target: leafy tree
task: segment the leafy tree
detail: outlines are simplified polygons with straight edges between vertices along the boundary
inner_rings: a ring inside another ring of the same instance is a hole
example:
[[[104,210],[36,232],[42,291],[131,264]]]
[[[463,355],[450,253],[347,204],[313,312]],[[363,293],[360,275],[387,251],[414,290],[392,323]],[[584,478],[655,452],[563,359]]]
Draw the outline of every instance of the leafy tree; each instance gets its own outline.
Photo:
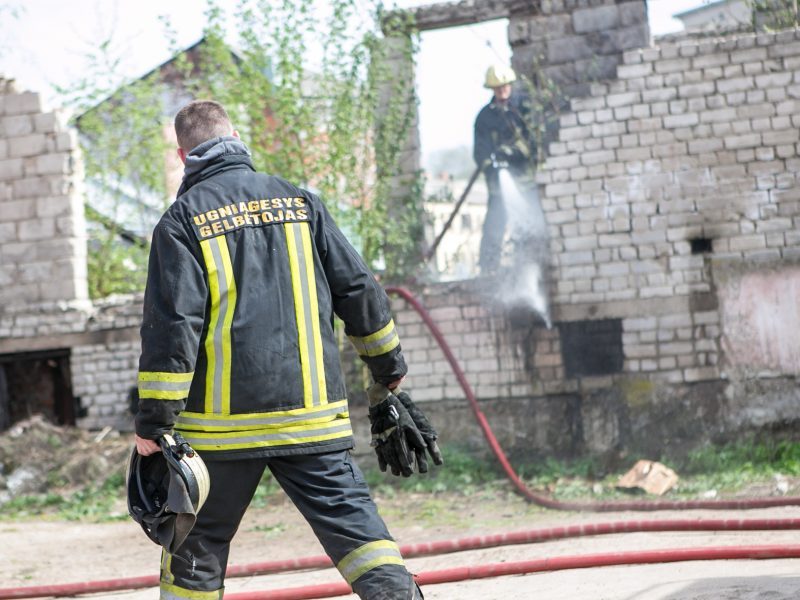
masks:
[[[120,224],[138,216],[143,219],[148,207],[154,212],[166,208],[163,158],[168,148],[164,135],[161,102],[164,89],[156,74],[150,75],[132,85],[124,85],[115,74],[120,66],[109,37],[100,43],[97,49],[87,56],[87,67],[84,77],[66,88],[57,88],[67,106],[75,107],[77,114],[74,121],[79,130],[88,192],[95,202],[87,204],[86,216],[89,224],[88,259],[90,296],[94,298],[142,290],[144,283],[148,249],[144,238],[128,231]]]
[[[797,27],[800,22],[798,15],[798,0],[749,0],[748,4],[752,7],[753,13],[754,25],[755,29],[762,29],[773,30]]]
[[[101,46],[85,79],[62,93],[75,106],[95,106],[78,119],[88,175],[103,183],[102,188],[121,193],[120,201],[133,197],[146,206],[154,196],[167,204],[162,157],[170,150],[163,132],[176,107],[165,105],[164,99],[214,98],[225,105],[251,150],[256,169],[285,177],[317,192],[373,268],[384,264],[387,277],[403,277],[415,264],[421,236],[419,186],[412,186],[412,193],[393,198],[393,182],[398,175],[402,146],[412,121],[414,103],[413,86],[384,93],[396,84],[379,31],[379,6],[374,3],[371,18],[364,15],[365,0],[333,0],[322,5],[316,0],[239,0],[234,11],[226,14],[217,0],[208,0],[203,41],[191,52],[180,52],[168,22],[165,29],[176,55],[168,67],[121,88],[108,76],[117,66],[108,56],[110,41]],[[111,252],[121,228],[104,223],[95,233],[90,271],[93,296],[140,288],[146,250],[136,243]],[[123,263],[137,265],[137,276],[119,277]],[[229,44],[225,34],[231,19],[238,37]],[[408,61],[417,47],[409,36]]]

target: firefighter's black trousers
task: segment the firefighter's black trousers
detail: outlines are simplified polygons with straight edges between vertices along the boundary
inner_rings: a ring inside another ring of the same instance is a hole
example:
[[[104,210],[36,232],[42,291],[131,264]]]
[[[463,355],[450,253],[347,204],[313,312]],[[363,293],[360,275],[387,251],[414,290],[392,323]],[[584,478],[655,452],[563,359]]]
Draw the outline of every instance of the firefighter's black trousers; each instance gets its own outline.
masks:
[[[371,497],[362,473],[345,450],[331,453],[236,460],[212,460],[204,456],[211,482],[209,495],[198,516],[196,524],[186,540],[174,555],[163,553],[161,571],[161,600],[217,600],[222,598],[224,579],[231,541],[262,477],[265,468],[269,468],[275,478],[311,526],[326,552],[346,580],[362,600],[412,600],[415,596],[416,587]]]

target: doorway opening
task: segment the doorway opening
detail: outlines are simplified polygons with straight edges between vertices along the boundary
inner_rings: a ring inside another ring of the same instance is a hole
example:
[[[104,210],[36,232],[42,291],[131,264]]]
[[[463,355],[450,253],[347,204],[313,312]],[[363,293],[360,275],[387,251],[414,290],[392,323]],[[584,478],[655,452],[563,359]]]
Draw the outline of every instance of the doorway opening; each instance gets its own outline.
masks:
[[[75,425],[78,414],[76,398],[72,394],[70,367],[70,349],[53,350],[0,355],[0,431],[6,430],[14,424],[36,415],[41,415],[50,422],[59,425]]]

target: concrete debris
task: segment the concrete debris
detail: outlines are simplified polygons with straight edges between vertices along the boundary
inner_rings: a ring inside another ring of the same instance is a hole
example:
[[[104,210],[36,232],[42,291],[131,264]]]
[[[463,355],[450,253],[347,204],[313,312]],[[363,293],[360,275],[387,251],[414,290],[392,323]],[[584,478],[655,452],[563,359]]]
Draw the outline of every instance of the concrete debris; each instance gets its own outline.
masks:
[[[14,470],[5,481],[8,494],[12,497],[26,494],[35,493],[43,491],[43,487],[46,482],[42,476],[43,474],[40,469],[29,466],[23,466]]]
[[[82,489],[100,486],[111,476],[123,472],[132,447],[132,439],[108,428],[100,432],[90,432],[72,427],[63,427],[52,424],[39,414],[15,424],[8,430],[0,433],[0,506],[18,496],[39,493],[58,493],[65,494]]]
[[[623,475],[617,483],[617,487],[630,489],[633,488],[639,488],[650,494],[659,495],[663,495],[677,484],[679,478],[673,470],[658,462],[647,460],[639,460],[632,469]]]

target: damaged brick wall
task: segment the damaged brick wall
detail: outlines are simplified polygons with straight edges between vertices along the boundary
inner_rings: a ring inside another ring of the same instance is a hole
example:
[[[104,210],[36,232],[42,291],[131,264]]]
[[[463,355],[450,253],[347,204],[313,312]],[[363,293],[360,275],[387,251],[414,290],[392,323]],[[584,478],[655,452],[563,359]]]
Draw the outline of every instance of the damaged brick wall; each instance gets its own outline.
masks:
[[[616,454],[633,448],[659,452],[761,428],[790,430],[800,417],[795,379],[800,369],[800,342],[793,325],[800,322],[795,292],[800,286],[798,222],[800,215],[800,133],[800,34],[791,31],[767,34],[737,34],[711,39],[678,39],[624,53],[615,79],[592,85],[588,97],[573,99],[539,176],[543,207],[548,221],[552,260],[552,313],[556,328],[533,327],[526,361],[505,359],[513,344],[497,343],[521,331],[501,318],[475,317],[487,305],[486,296],[465,288],[455,294],[440,286],[423,290],[424,302],[442,313],[438,318],[492,419],[498,419],[501,438],[509,448],[545,453],[549,450]],[[619,319],[624,359],[621,372],[602,376],[569,377],[564,368],[563,324]],[[397,322],[415,327],[407,353],[412,370],[409,381],[432,406],[457,406],[469,418],[462,395],[451,379],[440,376],[441,358],[433,343],[416,338],[418,323],[404,305]],[[507,414],[511,405],[529,420],[527,432]],[[552,426],[563,433],[543,445]],[[454,439],[464,439],[464,426],[457,426]],[[561,401],[564,410],[552,410],[552,401]],[[468,428],[476,445],[481,434]]]
[[[88,299],[86,269],[86,242],[82,200],[80,189],[82,179],[80,159],[74,134],[67,129],[57,112],[43,112],[39,94],[19,91],[12,80],[0,78],[0,301],[7,310],[43,303],[79,301]]]
[[[588,87],[586,96],[573,99],[540,173],[541,195],[549,229],[552,263],[550,303],[554,327],[548,328],[533,313],[503,304],[502,285],[489,279],[415,289],[452,346],[503,446],[520,456],[593,454],[615,456],[632,449],[660,452],[760,427],[778,428],[798,421],[800,411],[795,382],[800,352],[792,324],[800,321],[793,297],[800,286],[798,219],[800,188],[797,183],[800,99],[800,37],[794,32],[677,40],[624,52],[616,48],[614,76]],[[141,298],[119,298],[88,306],[71,305],[5,308],[0,313],[0,352],[70,348],[74,392],[85,410],[82,427],[129,426],[127,395],[135,380]],[[481,436],[447,363],[420,319],[403,300],[393,299],[396,320],[410,368],[407,386],[441,425],[443,440],[483,447]],[[538,3],[537,12],[508,14],[516,61],[525,55],[541,19],[559,14],[564,27],[550,31],[546,42],[587,32],[587,9],[625,31],[642,2],[592,2]],[[614,360],[596,362],[587,351],[584,365],[563,353],[597,341],[597,330],[613,345]],[[354,407],[354,422],[363,440],[366,420],[360,407]],[[4,179],[0,188],[6,196],[14,186]],[[605,43],[598,34],[585,43]],[[21,164],[37,165],[33,154]],[[0,142],[0,152],[8,152],[8,142]]]
[[[88,299],[87,280],[87,247],[83,202],[83,175],[76,133],[66,126],[64,117],[58,112],[44,110],[39,93],[18,90],[12,80],[0,78],[0,352],[10,373],[15,367],[14,359],[45,352],[66,350],[73,381],[69,387],[74,398],[63,400],[75,404],[66,408],[66,414],[77,416],[77,424],[92,428],[110,424],[129,429],[126,398],[128,390],[135,382],[135,370],[130,367],[138,356],[138,327],[141,316],[141,299],[118,298],[92,304]],[[13,394],[40,393],[34,388],[26,390],[0,390],[0,401],[14,402]],[[53,400],[41,399],[45,406]]]

